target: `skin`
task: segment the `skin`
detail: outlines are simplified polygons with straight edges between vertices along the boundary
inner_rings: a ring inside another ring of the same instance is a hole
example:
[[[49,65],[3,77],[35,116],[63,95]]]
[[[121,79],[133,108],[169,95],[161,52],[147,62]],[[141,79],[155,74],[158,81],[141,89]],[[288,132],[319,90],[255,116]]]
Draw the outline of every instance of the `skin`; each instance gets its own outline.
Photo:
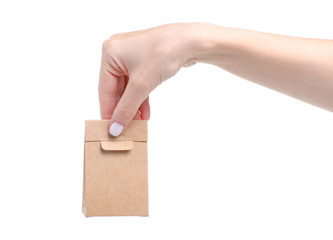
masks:
[[[174,75],[183,67],[187,67],[199,62],[212,64],[241,77],[330,111],[333,111],[333,40],[311,39],[277,35],[247,30],[224,27],[206,23],[176,23],[134,32],[115,34],[103,43],[99,88],[100,111],[102,119],[110,119],[110,125],[114,122],[120,123],[125,128],[132,119],[141,119],[148,120],[150,116],[149,95],[157,86]]]

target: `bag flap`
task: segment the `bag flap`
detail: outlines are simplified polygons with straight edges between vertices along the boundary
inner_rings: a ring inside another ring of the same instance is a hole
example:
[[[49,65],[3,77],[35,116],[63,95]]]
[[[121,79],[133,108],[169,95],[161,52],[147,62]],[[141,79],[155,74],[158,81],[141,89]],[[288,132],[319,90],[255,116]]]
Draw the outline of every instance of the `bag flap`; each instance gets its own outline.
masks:
[[[133,149],[133,141],[129,140],[131,141],[101,141],[101,148],[106,151],[127,151]]]
[[[96,141],[119,140],[130,140],[134,141],[147,142],[147,120],[132,120],[124,132],[118,137],[114,137],[110,135],[108,130],[109,120],[85,120],[85,141]]]

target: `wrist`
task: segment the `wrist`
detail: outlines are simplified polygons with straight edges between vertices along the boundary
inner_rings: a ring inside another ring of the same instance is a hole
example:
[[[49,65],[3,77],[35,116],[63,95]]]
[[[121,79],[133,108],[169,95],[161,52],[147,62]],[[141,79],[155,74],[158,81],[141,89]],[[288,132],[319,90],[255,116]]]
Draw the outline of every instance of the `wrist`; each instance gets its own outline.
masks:
[[[227,57],[231,55],[232,51],[232,47],[235,43],[235,29],[227,28],[220,26],[212,24],[206,23],[192,23],[189,29],[188,34],[188,46],[190,46],[191,51],[189,60],[196,62],[200,62],[212,64],[221,66],[225,64]]]

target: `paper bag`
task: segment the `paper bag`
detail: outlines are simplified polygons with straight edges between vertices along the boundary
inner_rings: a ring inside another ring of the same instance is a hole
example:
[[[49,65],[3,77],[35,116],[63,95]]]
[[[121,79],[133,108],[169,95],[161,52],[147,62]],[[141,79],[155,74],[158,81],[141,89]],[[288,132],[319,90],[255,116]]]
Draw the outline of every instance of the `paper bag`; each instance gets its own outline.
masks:
[[[147,121],[141,120],[133,120],[122,134],[117,137],[112,137],[108,131],[108,126],[109,120],[90,120],[85,122],[85,135],[84,168],[83,197],[82,211],[86,217],[95,216],[148,216],[148,180],[147,157]]]

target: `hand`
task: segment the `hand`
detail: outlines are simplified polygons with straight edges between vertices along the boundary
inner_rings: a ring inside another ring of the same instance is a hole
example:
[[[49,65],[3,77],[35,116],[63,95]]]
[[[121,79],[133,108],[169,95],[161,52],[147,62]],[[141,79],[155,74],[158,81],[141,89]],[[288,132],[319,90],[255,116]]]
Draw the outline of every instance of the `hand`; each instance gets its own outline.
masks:
[[[192,25],[188,23],[184,24],[170,24],[145,30],[133,32],[116,34],[104,42],[102,50],[102,57],[100,73],[99,90],[100,111],[102,119],[111,119],[110,124],[110,135],[118,136],[123,131],[132,119],[142,119],[147,120],[150,118],[149,93],[165,80],[171,77],[179,71],[182,66],[189,66],[195,64],[190,58],[191,54],[191,46],[188,35]]]

